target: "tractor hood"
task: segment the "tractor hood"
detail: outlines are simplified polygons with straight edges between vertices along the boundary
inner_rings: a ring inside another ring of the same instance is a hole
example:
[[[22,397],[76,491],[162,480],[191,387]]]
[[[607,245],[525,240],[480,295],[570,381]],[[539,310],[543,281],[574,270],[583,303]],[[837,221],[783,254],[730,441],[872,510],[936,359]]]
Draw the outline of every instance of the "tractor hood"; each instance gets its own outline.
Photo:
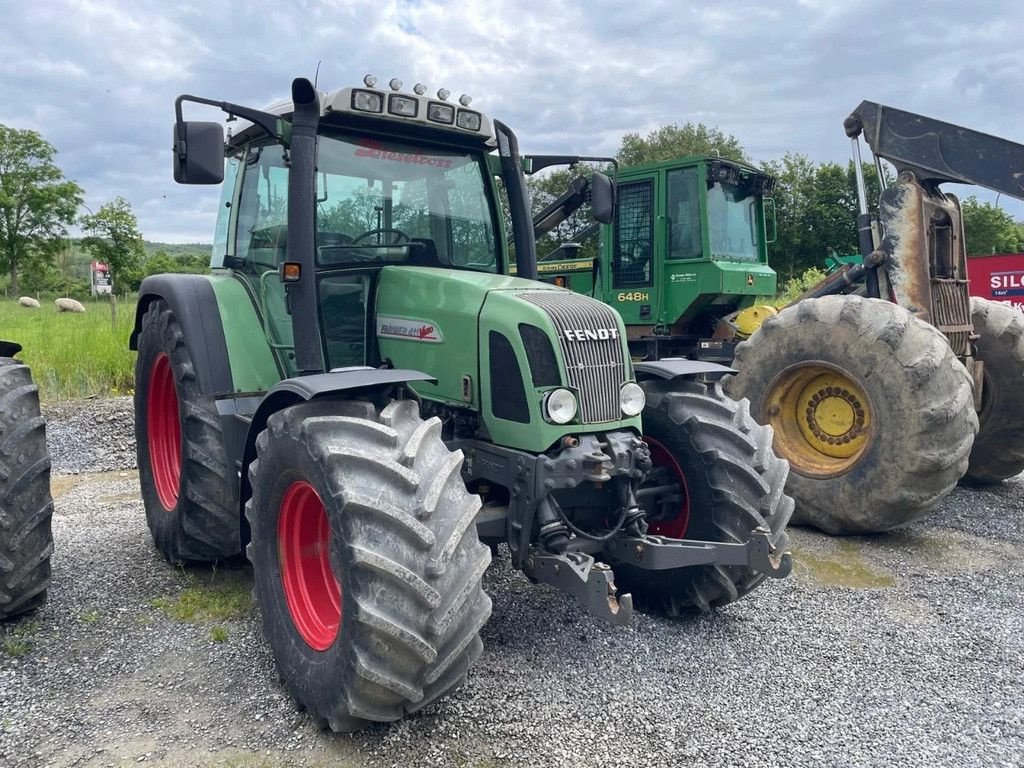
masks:
[[[374,321],[380,357],[398,367],[425,371],[437,377],[437,384],[417,383],[414,388],[424,397],[479,411],[493,441],[524,450],[544,451],[564,435],[632,426],[639,431],[639,418],[623,419],[619,404],[619,389],[633,376],[621,318],[605,304],[560,288],[515,277],[431,268],[387,267],[380,271]],[[544,419],[543,400],[549,390],[565,386],[578,396],[578,417],[566,425],[554,425]]]

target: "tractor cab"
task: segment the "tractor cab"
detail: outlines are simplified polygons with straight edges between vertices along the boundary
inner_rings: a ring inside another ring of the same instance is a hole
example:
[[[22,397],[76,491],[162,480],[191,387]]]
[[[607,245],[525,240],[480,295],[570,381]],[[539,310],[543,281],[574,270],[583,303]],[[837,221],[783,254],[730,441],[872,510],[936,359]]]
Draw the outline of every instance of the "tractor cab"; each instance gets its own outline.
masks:
[[[731,360],[731,349],[710,352],[698,342],[714,336],[723,319],[757,303],[759,297],[773,297],[776,291],[776,275],[767,262],[767,246],[775,237],[773,201],[768,197],[775,181],[771,177],[747,165],[719,158],[689,157],[628,168],[618,174],[616,215],[612,226],[602,226],[599,262],[542,260],[539,265],[541,278],[599,298],[614,307],[624,318],[634,359],[658,359],[670,356]],[[737,330],[732,322],[727,336],[734,338]]]
[[[369,343],[372,297],[386,267],[426,267],[496,274],[508,256],[498,217],[496,184],[489,158],[494,146],[490,121],[483,114],[459,104],[421,94],[386,93],[367,86],[318,95],[323,105],[316,137],[315,195],[313,202],[313,265],[289,261],[288,211],[290,160],[288,149],[253,122],[228,139],[228,160],[212,263],[213,268],[228,267],[249,281],[262,306],[266,332],[287,375],[300,372],[296,354],[295,307],[289,306],[289,285],[302,279],[303,267],[315,270],[315,295],[319,309],[325,370],[381,363],[375,344]],[[284,102],[267,111],[287,115],[294,105]]]

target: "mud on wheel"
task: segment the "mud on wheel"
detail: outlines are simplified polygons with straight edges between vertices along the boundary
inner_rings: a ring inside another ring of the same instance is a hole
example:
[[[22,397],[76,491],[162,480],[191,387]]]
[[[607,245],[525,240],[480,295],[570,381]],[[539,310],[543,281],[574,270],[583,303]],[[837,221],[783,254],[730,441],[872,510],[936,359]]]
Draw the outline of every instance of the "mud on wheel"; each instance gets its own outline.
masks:
[[[422,420],[413,401],[394,401],[378,412],[366,401],[303,402],[273,415],[257,442],[258,457],[249,470],[253,494],[246,507],[253,538],[246,551],[252,562],[265,631],[281,676],[292,695],[322,725],[341,732],[357,729],[372,721],[392,721],[425,706],[458,685],[483,648],[478,632],[490,614],[491,604],[480,583],[491,558],[489,549],[478,541],[475,525],[480,499],[468,493],[461,477],[462,453],[449,451],[441,441],[439,419]]]
[[[50,461],[46,446],[44,422],[40,414],[38,392],[28,367],[13,358],[0,357],[0,621],[38,608],[44,602],[50,579],[50,559],[53,549],[51,526],[53,507],[50,491]]]
[[[226,446],[212,397],[202,395],[180,324],[163,299],[151,303],[142,319],[136,366],[134,403],[137,458],[146,516],[156,547],[172,562],[185,560],[212,561],[240,553],[239,509],[234,470],[228,466]]]
[[[1015,476],[1024,470],[1024,316],[1017,310],[990,300],[971,297],[973,327],[979,337],[976,343],[978,357],[984,364],[981,408],[979,414],[980,429],[971,452],[965,481],[974,484],[994,483]]]
[[[731,396],[749,398],[754,417],[774,428],[776,453],[789,460],[791,469],[787,489],[797,502],[793,522],[813,526],[835,535],[887,530],[922,517],[953,489],[965,470],[978,424],[969,375],[939,331],[891,302],[854,296],[833,296],[803,300],[768,319],[749,340],[738,345],[734,366],[740,373],[724,382]]]
[[[641,504],[646,511],[650,535],[736,543],[745,543],[756,528],[770,529],[773,547],[787,549],[786,527],[793,510],[793,500],[784,494],[788,465],[772,452],[772,432],[752,420],[747,401],[736,402],[725,396],[717,383],[648,381],[643,384],[648,402],[642,416],[646,441],[650,446],[653,468],[640,489]],[[661,571],[641,570],[622,563],[615,566],[618,591],[632,593],[636,607],[676,615],[688,611],[705,611],[734,601],[757,587],[766,577],[746,567],[712,565]]]

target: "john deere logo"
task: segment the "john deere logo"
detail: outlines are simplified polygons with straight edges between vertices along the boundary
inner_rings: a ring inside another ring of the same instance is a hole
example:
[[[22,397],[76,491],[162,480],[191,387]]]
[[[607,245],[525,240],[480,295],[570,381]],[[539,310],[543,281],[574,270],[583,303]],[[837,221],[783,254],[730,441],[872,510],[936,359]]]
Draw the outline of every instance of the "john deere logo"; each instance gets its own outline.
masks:
[[[618,330],[615,328],[602,328],[600,329],[567,329],[562,332],[567,340],[580,342],[601,340],[618,339]]]

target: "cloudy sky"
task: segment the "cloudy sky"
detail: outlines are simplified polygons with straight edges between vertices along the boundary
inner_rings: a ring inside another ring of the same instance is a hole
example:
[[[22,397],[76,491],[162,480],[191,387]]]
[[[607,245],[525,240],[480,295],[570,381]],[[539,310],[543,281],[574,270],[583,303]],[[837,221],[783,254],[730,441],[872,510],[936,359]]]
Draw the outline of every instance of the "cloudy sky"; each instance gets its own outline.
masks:
[[[175,185],[171,179],[170,142],[174,97],[183,92],[258,106],[286,95],[293,76],[311,76],[320,60],[319,85],[327,89],[356,84],[370,71],[384,82],[391,77],[472,94],[475,106],[513,126],[525,150],[535,152],[615,153],[622,134],[690,120],[716,125],[738,137],[754,160],[770,160],[792,150],[819,160],[847,161],[849,148],[841,120],[863,99],[878,101],[1024,142],[1024,59],[1020,50],[1024,21],[1020,0],[910,2],[901,0],[784,0],[567,2],[563,0],[489,0],[477,2],[301,0],[285,3],[192,1],[0,0],[0,124],[38,130],[58,148],[61,167],[86,190],[86,204],[94,209],[119,194],[132,202],[147,240],[210,241],[217,191]],[[1024,220],[1024,206],[1003,196],[999,203]]]

